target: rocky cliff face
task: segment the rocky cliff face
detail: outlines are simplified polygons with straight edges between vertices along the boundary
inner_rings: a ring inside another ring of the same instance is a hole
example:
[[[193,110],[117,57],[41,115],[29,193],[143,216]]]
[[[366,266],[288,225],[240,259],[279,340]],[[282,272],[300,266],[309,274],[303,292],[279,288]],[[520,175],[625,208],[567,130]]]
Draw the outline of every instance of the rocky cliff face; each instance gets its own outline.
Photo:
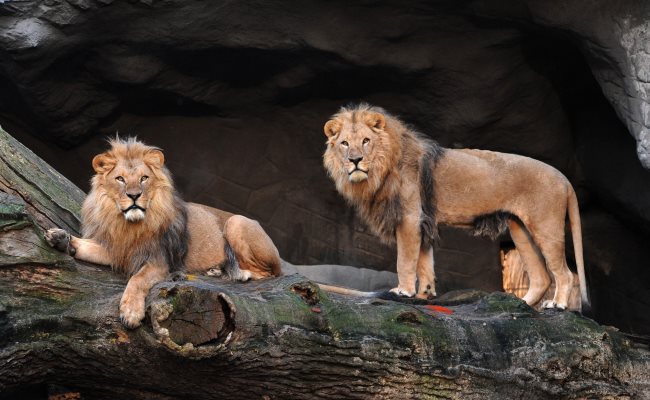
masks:
[[[320,163],[324,146],[323,123],[341,105],[355,101],[367,101],[387,108],[446,146],[480,148],[517,153],[540,159],[562,170],[576,186],[581,201],[586,259],[598,319],[631,331],[647,331],[650,306],[647,241],[650,237],[650,171],[648,98],[650,5],[643,1],[388,1],[341,2],[324,1],[242,2],[53,0],[45,1],[5,1],[0,3],[0,124],[80,186],[87,187],[92,156],[104,148],[105,135],[133,134],[165,149],[170,167],[185,198],[258,218],[276,241],[283,257],[294,263],[338,263],[392,270],[395,251],[377,242],[335,192]],[[440,291],[461,287],[500,288],[499,243],[472,238],[462,231],[444,229],[436,258]]]

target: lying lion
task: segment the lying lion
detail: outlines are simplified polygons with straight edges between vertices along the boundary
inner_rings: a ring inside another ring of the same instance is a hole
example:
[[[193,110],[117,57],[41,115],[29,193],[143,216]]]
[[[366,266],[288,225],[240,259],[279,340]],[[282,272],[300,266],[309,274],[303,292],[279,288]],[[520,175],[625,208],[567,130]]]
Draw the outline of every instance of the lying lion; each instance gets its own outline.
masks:
[[[78,238],[61,229],[51,229],[46,234],[46,240],[52,246],[81,260],[112,266],[116,270],[130,277],[120,302],[120,317],[125,326],[132,328],[137,327],[145,316],[145,298],[152,286],[161,281],[171,272],[185,270],[191,273],[214,271],[231,279],[243,281],[281,275],[281,261],[275,245],[256,221],[209,207],[182,201],[177,194],[169,172],[165,166],[163,153],[157,148],[145,145],[134,138],[124,140],[114,139],[109,150],[94,157],[92,164],[96,173],[91,180],[91,189],[82,206],[82,222],[83,238]]]
[[[355,107],[341,109],[323,127],[328,140],[324,156],[324,165],[339,191],[380,238],[387,242],[397,241],[397,262],[398,286],[390,291],[396,294],[410,297],[416,294],[416,278],[418,282],[417,298],[435,297],[432,242],[438,237],[437,224],[472,227],[475,233],[495,237],[507,229],[528,268],[530,287],[523,299],[530,305],[538,303],[551,283],[546,266],[555,277],[556,287],[553,299],[543,303],[543,307],[565,309],[571,292],[573,276],[566,264],[564,235],[565,219],[568,213],[580,283],[582,300],[586,307],[589,303],[585,281],[579,209],[575,193],[566,177],[549,165],[524,156],[479,150],[443,148],[378,107],[363,104]]]

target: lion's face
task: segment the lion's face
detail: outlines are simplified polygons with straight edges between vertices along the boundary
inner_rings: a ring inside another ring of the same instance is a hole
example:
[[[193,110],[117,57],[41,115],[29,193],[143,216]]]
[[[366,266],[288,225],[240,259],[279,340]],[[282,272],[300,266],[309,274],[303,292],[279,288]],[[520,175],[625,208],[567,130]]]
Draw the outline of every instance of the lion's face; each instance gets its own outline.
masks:
[[[328,137],[328,147],[326,157],[326,165],[331,173],[335,169],[347,173],[347,180],[354,185],[367,181],[372,174],[377,172],[376,165],[377,147],[382,148],[382,136],[385,123],[383,115],[379,113],[366,112],[359,115],[341,115],[325,123],[324,131]]]
[[[164,160],[162,153],[158,150],[152,150],[141,158],[133,159],[123,159],[107,153],[96,156],[93,161],[93,166],[97,174],[94,183],[102,187],[104,193],[108,200],[114,203],[117,212],[130,222],[138,222],[144,220],[154,194],[160,186],[158,169],[162,167]]]
[[[152,173],[151,169],[142,163],[141,164],[129,166],[119,165],[107,175],[107,188],[110,188],[109,192],[113,194],[116,205],[120,211],[128,221],[135,222],[144,219],[149,201],[149,180]]]

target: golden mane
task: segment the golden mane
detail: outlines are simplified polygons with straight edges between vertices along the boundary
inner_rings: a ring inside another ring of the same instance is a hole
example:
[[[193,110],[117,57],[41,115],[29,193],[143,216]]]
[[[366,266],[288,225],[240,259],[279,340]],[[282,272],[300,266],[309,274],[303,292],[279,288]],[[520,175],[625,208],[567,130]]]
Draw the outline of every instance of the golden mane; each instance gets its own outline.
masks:
[[[400,173],[395,169],[402,154],[402,142],[401,137],[406,128],[404,124],[381,108],[363,103],[359,105],[350,107],[343,107],[330,119],[336,121],[342,126],[347,123],[351,124],[362,119],[362,115],[366,113],[382,113],[386,118],[386,125],[384,129],[387,134],[380,138],[380,148],[375,154],[377,160],[374,173],[369,177],[368,181],[362,184],[351,184],[341,162],[333,150],[338,135],[333,135],[327,139],[327,148],[324,154],[324,162],[329,175],[334,181],[338,190],[346,199],[352,203],[373,198],[377,190],[383,185],[386,179],[392,181]]]
[[[181,249],[166,249],[163,240],[169,241],[170,229],[174,235],[182,235],[186,228],[186,215],[185,206],[176,193],[171,176],[167,168],[150,161],[152,154],[162,154],[158,148],[146,145],[135,138],[120,139],[116,138],[109,141],[110,149],[98,156],[112,161],[117,165],[121,163],[127,167],[140,163],[147,163],[153,174],[149,189],[149,195],[151,199],[147,208],[146,217],[141,222],[135,223],[127,221],[116,206],[110,195],[114,194],[111,187],[106,184],[106,176],[110,171],[96,173],[91,180],[91,189],[83,204],[81,213],[82,217],[83,236],[97,241],[107,248],[110,254],[113,268],[129,275],[134,274],[147,259],[164,257],[167,252]],[[170,260],[170,269],[174,268],[174,260]],[[152,243],[160,244],[153,247]]]
[[[385,242],[389,243],[395,241],[395,228],[401,221],[403,213],[402,187],[405,171],[410,171],[415,181],[420,183],[423,198],[430,199],[423,207],[423,218],[426,240],[431,242],[437,235],[437,229],[435,225],[435,207],[433,197],[434,186],[430,171],[436,160],[441,156],[443,149],[435,142],[414,130],[398,118],[388,113],[382,108],[363,103],[355,106],[343,107],[329,119],[339,132],[345,126],[352,126],[360,121],[366,121],[371,115],[382,114],[385,125],[375,140],[378,144],[373,153],[374,159],[371,172],[365,182],[351,183],[340,155],[336,153],[336,144],[339,134],[328,135],[327,146],[323,158],[324,164],[328,173],[335,183],[337,189],[350,204],[354,206],[373,231]],[[355,128],[353,135],[358,134]]]

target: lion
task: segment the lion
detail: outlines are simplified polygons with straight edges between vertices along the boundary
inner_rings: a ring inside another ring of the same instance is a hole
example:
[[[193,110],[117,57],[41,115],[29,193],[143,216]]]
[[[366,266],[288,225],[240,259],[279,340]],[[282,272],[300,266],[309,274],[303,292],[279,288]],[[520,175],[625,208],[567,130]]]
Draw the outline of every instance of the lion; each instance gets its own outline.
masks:
[[[61,229],[51,229],[46,232],[46,240],[53,247],[84,261],[111,266],[115,270],[128,276],[129,280],[119,305],[120,319],[127,328],[138,327],[145,316],[145,298],[152,286],[166,278],[169,273],[184,271],[191,273],[214,273],[233,280],[243,281],[282,275],[279,251],[257,221],[202,205],[184,202],[176,191],[162,151],[132,138],[122,140],[118,138],[109,141],[111,149],[94,157],[92,164],[95,173],[91,181],[91,189],[83,203],[81,213],[83,238],[76,237]]]
[[[339,193],[350,203],[375,234],[386,243],[396,243],[398,284],[391,292],[401,296],[424,298],[436,297],[432,243],[438,238],[438,224],[472,228],[475,234],[496,237],[507,230],[528,268],[530,287],[523,299],[530,305],[538,303],[551,283],[546,266],[557,282],[553,298],[543,303],[544,308],[566,309],[572,286],[573,276],[566,263],[564,234],[565,220],[568,212],[583,305],[588,308],[589,302],[585,279],[579,209],[575,192],[565,176],[549,165],[525,156],[481,150],[444,148],[379,107],[362,105],[341,108],[323,127],[327,139],[323,162]]]
[[[527,268],[518,250],[513,249],[504,249],[500,250],[500,258],[502,269],[502,276],[503,288],[506,293],[511,293],[520,298],[525,297],[529,283]],[[574,280],[568,302],[568,310],[581,310],[580,297],[579,280],[575,273],[572,273]],[[542,299],[548,299],[552,293],[548,293],[554,288],[552,281],[550,288],[544,295]]]

